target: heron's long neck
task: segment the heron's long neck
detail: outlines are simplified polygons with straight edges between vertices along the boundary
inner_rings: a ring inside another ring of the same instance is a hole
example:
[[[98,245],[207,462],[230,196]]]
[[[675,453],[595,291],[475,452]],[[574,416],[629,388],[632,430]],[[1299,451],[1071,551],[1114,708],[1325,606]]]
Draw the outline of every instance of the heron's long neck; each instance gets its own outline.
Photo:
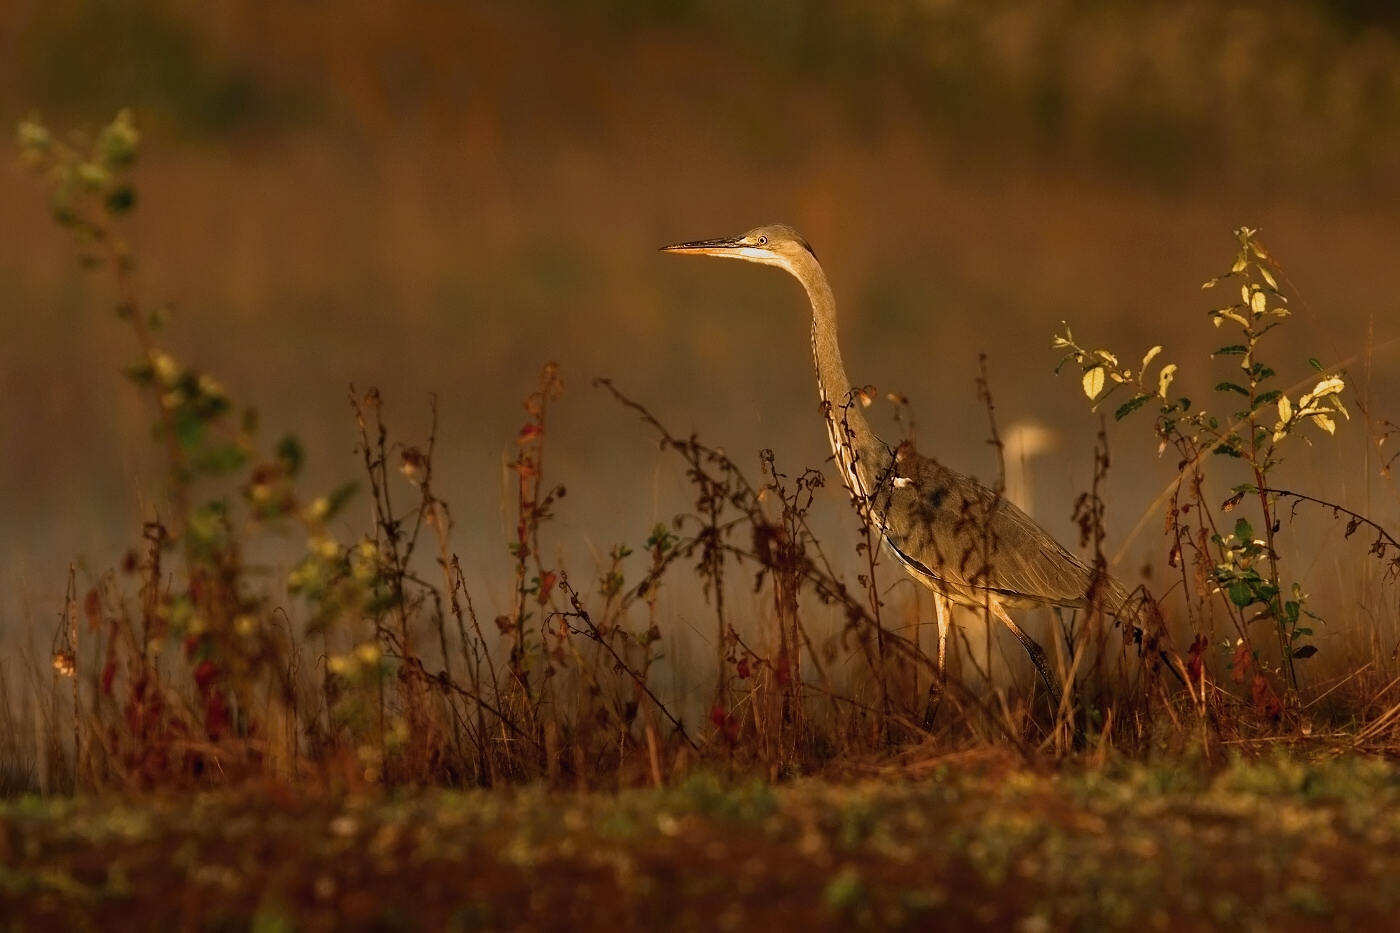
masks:
[[[870,495],[889,456],[888,450],[875,436],[864,416],[860,402],[853,394],[839,350],[834,297],[823,271],[814,258],[804,258],[794,264],[793,272],[807,290],[813,311],[812,339],[819,389],[826,414],[829,439],[841,469],[843,481],[860,495]]]

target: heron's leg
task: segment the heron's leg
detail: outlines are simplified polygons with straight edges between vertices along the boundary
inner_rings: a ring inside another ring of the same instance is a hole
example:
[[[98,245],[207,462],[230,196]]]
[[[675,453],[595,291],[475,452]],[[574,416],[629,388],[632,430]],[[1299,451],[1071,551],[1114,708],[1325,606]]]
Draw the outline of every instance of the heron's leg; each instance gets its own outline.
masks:
[[[1037,643],[1018,625],[1012,620],[997,600],[991,600],[991,607],[993,614],[1004,623],[1025,649],[1050,694],[1052,707],[1058,716],[1061,702],[1061,693],[1058,685],[1052,675],[1044,649]]]
[[[928,698],[923,724],[924,731],[932,731],[935,716],[943,698],[946,686],[946,652],[951,619],[951,603],[941,594],[935,592],[934,597],[938,629],[938,644],[937,669],[929,685]]]

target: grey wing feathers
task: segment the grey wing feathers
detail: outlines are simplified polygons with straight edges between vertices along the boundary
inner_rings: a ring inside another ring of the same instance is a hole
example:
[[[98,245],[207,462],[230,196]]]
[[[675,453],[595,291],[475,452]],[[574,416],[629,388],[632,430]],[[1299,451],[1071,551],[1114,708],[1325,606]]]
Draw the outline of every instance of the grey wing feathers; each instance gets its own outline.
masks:
[[[957,602],[979,605],[988,589],[1010,607],[1047,604],[1069,607],[1085,607],[1093,580],[1093,569],[1060,545],[1052,535],[1012,503],[979,484],[927,458],[906,453],[898,458],[897,471],[905,476],[880,485],[873,504],[882,515],[887,542],[898,559]],[[1102,585],[1103,604],[1111,613],[1123,608],[1130,594],[1111,576]]]

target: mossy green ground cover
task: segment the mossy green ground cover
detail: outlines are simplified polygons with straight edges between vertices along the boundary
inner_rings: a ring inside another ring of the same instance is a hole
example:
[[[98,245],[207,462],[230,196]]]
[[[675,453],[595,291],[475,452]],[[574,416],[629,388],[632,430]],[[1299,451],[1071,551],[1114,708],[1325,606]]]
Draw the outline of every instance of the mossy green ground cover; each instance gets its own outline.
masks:
[[[540,788],[497,792],[410,791],[342,796],[269,788],[135,799],[18,799],[0,805],[0,929],[435,930],[883,929],[1140,930],[1389,930],[1400,913],[1400,767],[1360,757],[1313,763],[1282,757],[1210,770],[1198,766],[1121,764],[1085,771],[1043,772],[997,760],[938,767],[879,781],[841,783],[804,779],[776,787],[693,776],[675,788],[604,794]]]

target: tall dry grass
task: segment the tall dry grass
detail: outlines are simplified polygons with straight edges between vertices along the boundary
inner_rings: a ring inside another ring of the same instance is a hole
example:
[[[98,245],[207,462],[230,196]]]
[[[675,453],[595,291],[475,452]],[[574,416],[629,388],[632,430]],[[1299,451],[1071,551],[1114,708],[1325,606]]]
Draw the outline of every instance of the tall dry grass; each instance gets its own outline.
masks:
[[[93,137],[58,137],[35,121],[21,126],[23,152],[49,187],[55,219],[74,234],[85,264],[113,279],[117,319],[133,338],[136,359],[126,370],[153,423],[165,480],[123,565],[110,571],[68,575],[64,612],[52,629],[51,648],[0,671],[9,700],[0,733],[8,789],[133,790],[262,779],[355,788],[367,784],[504,784],[545,780],[562,787],[662,783],[698,766],[770,777],[844,768],[920,747],[996,742],[1023,756],[1075,754],[1072,735],[1086,732],[1093,755],[1190,750],[1218,759],[1228,744],[1287,741],[1388,749],[1397,720],[1395,657],[1372,632],[1367,660],[1329,682],[1303,682],[1285,673],[1298,616],[1283,620],[1276,572],[1273,593],[1241,602],[1204,545],[1193,557],[1197,589],[1116,626],[1100,612],[1056,622],[1050,643],[1070,704],[1048,711],[1034,696],[995,686],[993,644],[977,649],[984,622],[970,613],[959,630],[949,711],[926,729],[919,704],[931,669],[915,600],[897,600],[858,498],[844,521],[860,530],[854,542],[823,544],[810,519],[824,481],[820,469],[790,472],[766,451],[754,478],[722,449],[674,431],[607,381],[600,387],[635,415],[683,470],[693,504],[671,523],[657,525],[637,553],[619,543],[582,570],[543,541],[569,496],[545,465],[562,379],[551,364],[529,397],[509,461],[511,527],[503,610],[485,619],[453,547],[452,508],[436,491],[437,419],[421,442],[394,438],[379,391],[353,391],[350,404],[362,481],[319,495],[301,492],[305,454],[294,436],[267,443],[256,410],[240,407],[213,376],[176,358],[164,345],[165,310],[146,301],[122,226],[137,200],[129,175],[141,137],[126,113]],[[1234,622],[1294,624],[1274,667],[1256,652],[1249,669],[1202,637],[1202,613],[1262,603],[1270,613]],[[1081,545],[1103,561],[1107,434],[1100,434],[1093,486],[1080,500]],[[1352,509],[1341,532],[1375,531],[1382,571],[1366,601],[1378,611],[1392,598],[1393,538]],[[709,653],[660,670],[685,624],[704,630]],[[699,583],[704,603],[667,604],[663,597],[688,567]],[[1386,469],[1387,423],[1365,402],[1375,453]],[[1189,463],[1184,474],[1196,513],[1214,508]],[[342,516],[357,502],[369,519],[347,536]],[[1260,554],[1237,554],[1229,571],[1238,575]],[[852,545],[857,572],[849,576],[838,553]],[[1193,535],[1177,500],[1170,520]],[[991,388],[984,370],[980,391],[991,414]],[[1109,368],[1111,355],[1090,358],[1090,370]],[[1283,514],[1271,513],[1271,535],[1281,531]]]

